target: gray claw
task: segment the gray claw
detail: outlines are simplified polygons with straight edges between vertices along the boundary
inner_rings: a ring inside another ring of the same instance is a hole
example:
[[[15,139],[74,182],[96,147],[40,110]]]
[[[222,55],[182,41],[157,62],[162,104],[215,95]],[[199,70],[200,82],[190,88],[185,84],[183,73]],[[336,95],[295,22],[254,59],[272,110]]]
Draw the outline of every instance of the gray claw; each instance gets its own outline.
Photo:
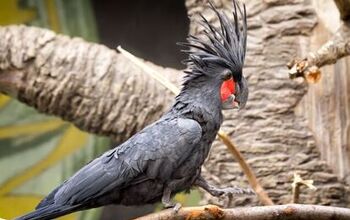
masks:
[[[180,203],[176,203],[173,207],[173,211],[176,213],[179,211],[182,206]]]
[[[250,188],[246,189],[238,187],[230,187],[222,189],[224,195],[228,195],[243,194],[255,194],[255,192],[251,189]]]

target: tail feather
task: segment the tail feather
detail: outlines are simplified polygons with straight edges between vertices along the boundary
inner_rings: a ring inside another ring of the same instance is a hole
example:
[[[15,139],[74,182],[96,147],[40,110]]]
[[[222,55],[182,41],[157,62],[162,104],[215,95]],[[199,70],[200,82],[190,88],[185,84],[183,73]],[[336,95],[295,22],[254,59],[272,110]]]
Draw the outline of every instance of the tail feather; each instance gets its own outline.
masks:
[[[74,206],[66,205],[61,206],[59,205],[54,205],[43,207],[40,208],[32,212],[20,217],[16,218],[16,220],[47,220],[59,217],[82,209],[80,204],[77,205],[72,205]]]
[[[54,203],[54,197],[56,193],[61,187],[62,186],[59,186],[56,188],[47,196],[36,206],[36,209],[39,209],[44,207],[53,205]]]

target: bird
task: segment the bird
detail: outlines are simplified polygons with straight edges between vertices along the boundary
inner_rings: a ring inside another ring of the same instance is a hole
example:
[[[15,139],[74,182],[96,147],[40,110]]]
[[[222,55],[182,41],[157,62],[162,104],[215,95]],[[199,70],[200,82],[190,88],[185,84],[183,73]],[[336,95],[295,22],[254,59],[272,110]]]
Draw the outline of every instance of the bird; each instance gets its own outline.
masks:
[[[36,210],[16,219],[19,220],[43,220],[56,218],[70,213],[112,204],[133,205],[151,204],[161,201],[165,208],[179,209],[181,204],[173,202],[172,198],[176,193],[189,190],[193,187],[199,187],[216,197],[241,193],[245,193],[249,191],[238,187],[219,188],[208,183],[201,174],[201,167],[207,158],[212,144],[223,121],[223,110],[234,109],[242,109],[246,104],[248,97],[248,83],[243,74],[243,69],[246,50],[247,32],[247,26],[246,9],[244,3],[233,0],[233,22],[223,11],[219,11],[210,1],[208,6],[214,13],[220,23],[219,27],[214,27],[202,14],[199,22],[203,29],[203,36],[188,35],[187,41],[179,44],[186,48],[182,51],[188,54],[188,59],[184,60],[187,67],[180,92],[176,97],[172,106],[159,120],[149,125],[118,146],[107,151],[87,164],[56,188],[36,206]]]

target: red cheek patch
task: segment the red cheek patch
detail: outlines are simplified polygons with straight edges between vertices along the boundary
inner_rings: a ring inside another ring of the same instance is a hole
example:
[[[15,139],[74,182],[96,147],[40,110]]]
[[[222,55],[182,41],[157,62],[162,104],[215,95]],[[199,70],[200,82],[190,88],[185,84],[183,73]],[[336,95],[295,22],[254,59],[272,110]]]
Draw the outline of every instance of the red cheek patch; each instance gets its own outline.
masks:
[[[230,95],[235,93],[235,84],[233,79],[228,80],[224,81],[221,87],[221,100],[224,101],[230,96]]]

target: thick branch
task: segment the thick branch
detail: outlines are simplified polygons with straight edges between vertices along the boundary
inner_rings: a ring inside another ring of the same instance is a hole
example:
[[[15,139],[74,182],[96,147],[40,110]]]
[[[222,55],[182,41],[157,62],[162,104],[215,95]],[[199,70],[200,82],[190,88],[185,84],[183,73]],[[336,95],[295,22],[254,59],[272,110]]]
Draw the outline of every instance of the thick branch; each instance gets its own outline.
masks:
[[[6,93],[35,108],[41,112],[58,116],[73,123],[80,128],[89,132],[112,137],[116,141],[121,141],[129,137],[133,133],[156,119],[168,108],[172,95],[163,87],[123,56],[104,46],[86,42],[78,38],[70,38],[62,35],[58,35],[48,30],[33,27],[17,26],[0,27],[0,87],[0,92]],[[171,70],[175,75],[180,76],[180,71]],[[162,68],[158,68],[162,73],[167,72]]]
[[[292,204],[288,205],[265,206],[261,207],[252,207],[228,209],[222,209],[216,206],[192,207],[182,208],[176,214],[170,209],[155,213],[135,219],[138,220],[197,220],[201,219],[214,220],[265,220],[311,220],[315,219],[320,220],[346,220],[350,219],[350,209],[334,207],[314,205],[303,205]]]
[[[310,52],[307,58],[310,67],[314,65],[318,67],[322,67],[322,66],[335,63],[337,60],[341,58],[350,54],[350,24],[348,23],[343,23],[342,25],[332,39],[325,44],[315,52]]]

